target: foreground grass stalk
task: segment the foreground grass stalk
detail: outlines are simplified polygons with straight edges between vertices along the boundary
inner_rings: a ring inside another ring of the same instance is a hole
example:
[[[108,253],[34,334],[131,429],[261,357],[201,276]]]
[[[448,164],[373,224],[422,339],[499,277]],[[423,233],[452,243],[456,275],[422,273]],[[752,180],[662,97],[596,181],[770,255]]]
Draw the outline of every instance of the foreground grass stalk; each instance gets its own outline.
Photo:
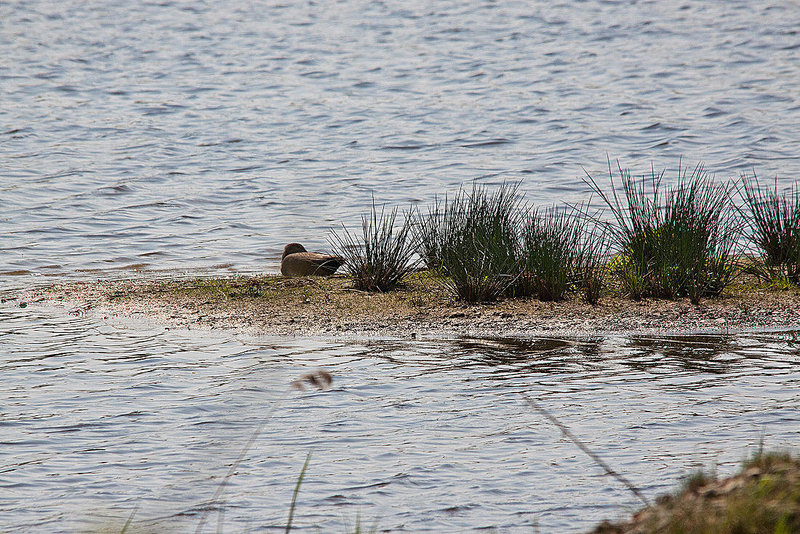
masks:
[[[208,513],[212,506],[220,502],[221,497],[228,482],[233,475],[244,458],[275,412],[282,404],[292,389],[304,390],[304,383],[308,383],[319,390],[323,390],[328,388],[332,382],[332,378],[330,374],[322,370],[318,370],[307,374],[294,381],[276,401],[256,428],[221,481],[214,495],[205,508],[198,523],[195,533],[199,534],[204,526]],[[299,484],[295,491],[299,488]]]
[[[218,486],[215,493],[203,512],[198,523],[195,533],[199,534],[204,526],[207,515],[212,506],[219,502],[222,495],[228,482],[235,472],[239,465],[267,424],[272,416],[288,395],[292,389],[288,388],[272,406],[264,418],[259,424],[236,458]]]
[[[649,508],[650,504],[648,500],[641,491],[632,484],[629,480],[613,469],[601,458],[597,454],[592,451],[571,432],[568,427],[561,422],[557,418],[523,393],[522,396],[531,407],[546,418],[560,429],[564,435],[568,438],[607,473],[616,479],[625,486],[639,499]]]
[[[367,531],[362,530],[361,520],[360,513],[357,513],[355,523],[354,529],[351,534],[362,534],[363,532],[368,532],[371,534],[376,534],[378,527],[378,519],[375,520],[369,530]],[[346,532],[350,532],[349,528],[350,527],[346,528]]]
[[[120,534],[125,534],[125,533],[131,525],[134,517],[138,510],[139,506],[138,504],[137,504],[132,511],[127,520],[123,526],[120,532]]]
[[[311,458],[311,452],[309,451],[300,473],[293,492],[285,533],[287,534],[290,532],[293,520],[296,504],[297,497],[308,466]]]

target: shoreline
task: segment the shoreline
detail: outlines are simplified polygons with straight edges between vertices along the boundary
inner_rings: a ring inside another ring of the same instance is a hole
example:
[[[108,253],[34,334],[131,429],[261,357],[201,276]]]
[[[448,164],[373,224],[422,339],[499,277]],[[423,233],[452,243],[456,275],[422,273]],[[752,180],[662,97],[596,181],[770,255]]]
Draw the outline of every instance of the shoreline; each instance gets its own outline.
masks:
[[[594,306],[575,299],[558,302],[544,302],[534,299],[509,298],[483,304],[465,304],[452,298],[440,280],[425,272],[413,275],[401,289],[385,293],[370,293],[354,290],[347,276],[290,278],[270,274],[264,275],[162,280],[143,278],[136,280],[103,280],[88,282],[63,282],[29,290],[20,295],[20,301],[36,302],[67,308],[69,312],[119,318],[144,319],[169,327],[235,331],[247,334],[269,336],[427,338],[460,337],[578,337],[620,335],[721,335],[738,332],[800,329],[800,290],[767,289],[745,284],[734,285],[721,296],[693,305],[688,299],[666,300],[649,299],[635,301],[625,297],[607,296]]]

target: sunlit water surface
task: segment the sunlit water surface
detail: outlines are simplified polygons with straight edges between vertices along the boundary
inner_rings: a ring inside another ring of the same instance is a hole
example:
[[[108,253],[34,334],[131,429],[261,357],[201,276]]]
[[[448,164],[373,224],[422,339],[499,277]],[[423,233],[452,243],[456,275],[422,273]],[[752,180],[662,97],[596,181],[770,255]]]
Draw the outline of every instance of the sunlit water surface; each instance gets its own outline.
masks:
[[[588,199],[583,168],[602,178],[608,156],[643,174],[653,163],[674,178],[681,157],[690,167],[701,161],[722,181],[752,171],[783,186],[800,176],[800,32],[800,10],[793,3],[766,1],[649,1],[627,2],[477,1],[470,0],[382,2],[370,0],[303,2],[243,1],[17,0],[0,4],[0,272],[72,275],[79,270],[194,268],[273,270],[285,242],[300,241],[311,247],[325,247],[329,228],[355,224],[374,199],[396,205],[423,204],[474,179],[486,184],[518,180],[531,203],[548,204]]]
[[[344,532],[358,520],[396,532],[457,532],[495,526],[500,532],[530,532],[533,524],[543,532],[581,532],[601,519],[622,517],[638,505],[637,500],[524,402],[525,393],[561,419],[575,434],[651,498],[676,486],[680,477],[701,466],[728,473],[763,440],[771,448],[796,448],[800,421],[800,351],[794,334],[677,338],[394,341],[388,340],[333,342],[328,340],[238,339],[227,335],[102,322],[49,309],[23,309],[6,304],[0,311],[2,443],[0,455],[0,531],[68,531],[100,525],[120,527],[135,508],[137,525],[156,531],[193,531],[230,466],[261,423],[266,424],[206,519],[206,531],[272,531],[284,529],[294,486],[308,452],[312,456],[298,498],[295,523],[298,531]],[[324,392],[290,390],[291,381],[317,367],[331,372],[335,387]]]
[[[28,0],[0,4],[0,298],[32,285],[81,278],[275,271],[282,246],[290,240],[324,248],[330,227],[355,224],[372,202],[421,206],[471,180],[489,184],[518,180],[529,202],[545,204],[586,200],[583,169],[602,176],[607,156],[644,173],[652,162],[674,176],[681,157],[688,166],[702,161],[723,181],[753,170],[784,187],[800,175],[797,133],[800,129],[800,11],[790,3],[765,1],[407,2],[185,2]],[[452,340],[419,342],[247,339],[139,325],[116,325],[7,300],[0,309],[0,531],[54,532],[88,528],[94,519],[119,528],[134,509],[136,523],[156,531],[193,531],[228,468],[262,421],[266,424],[209,517],[207,531],[283,530],[295,481],[308,451],[312,457],[298,500],[296,527],[304,531],[343,532],[358,519],[394,531],[461,531],[492,526],[503,532],[568,532],[585,530],[600,518],[622,516],[638,502],[522,401],[524,392],[550,410],[650,497],[673,486],[678,477],[703,464],[728,472],[764,437],[768,447],[797,447],[798,351],[791,335],[678,340],[604,339],[520,343]],[[317,366],[332,371],[336,387],[324,393],[288,391],[291,380]]]

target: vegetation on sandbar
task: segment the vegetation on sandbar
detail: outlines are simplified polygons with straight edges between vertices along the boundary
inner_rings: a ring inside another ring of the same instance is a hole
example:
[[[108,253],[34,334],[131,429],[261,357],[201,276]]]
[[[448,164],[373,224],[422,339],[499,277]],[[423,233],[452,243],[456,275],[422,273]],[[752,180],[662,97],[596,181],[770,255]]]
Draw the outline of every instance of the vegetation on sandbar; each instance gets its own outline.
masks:
[[[437,198],[426,212],[411,210],[397,226],[397,210],[378,212],[374,204],[371,215],[362,217],[362,240],[345,229],[343,235],[333,231],[330,241],[338,253],[348,258],[347,270],[358,290],[385,291],[400,285],[420,261],[444,283],[452,295],[465,302],[484,302],[503,297],[533,297],[546,301],[559,301],[579,294],[592,305],[609,292],[636,298],[674,299],[687,296],[693,303],[720,295],[741,273],[748,273],[771,285],[800,285],[800,189],[796,184],[789,192],[778,193],[777,186],[762,188],[754,175],[741,177],[741,185],[717,183],[703,166],[679,169],[676,182],[670,187],[663,186],[664,171],[653,170],[638,179],[617,164],[621,192],[609,162],[609,191],[587,173],[586,183],[603,202],[605,209],[590,210],[589,205],[530,207],[519,194],[519,184],[504,183],[493,189],[477,184],[450,197]],[[736,192],[744,204],[735,204]]]

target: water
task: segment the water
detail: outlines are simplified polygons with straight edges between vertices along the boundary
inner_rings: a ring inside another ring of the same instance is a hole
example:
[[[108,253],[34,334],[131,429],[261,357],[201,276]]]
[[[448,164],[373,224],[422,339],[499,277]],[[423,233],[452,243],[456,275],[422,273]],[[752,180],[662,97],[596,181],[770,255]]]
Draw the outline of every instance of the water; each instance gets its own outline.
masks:
[[[455,532],[495,526],[502,532],[530,532],[533,524],[545,532],[582,532],[603,518],[620,517],[639,503],[524,402],[523,392],[556,414],[583,440],[651,497],[673,488],[679,477],[702,465],[728,473],[764,439],[770,448],[793,447],[797,444],[800,347],[794,335],[562,340],[449,340],[425,342],[252,339],[98,322],[52,310],[26,311],[6,305],[1,309],[3,446],[0,450],[0,530],[11,531],[72,531],[98,524],[119,527],[136,506],[139,524],[155,531],[192,531],[223,476],[260,423],[267,422],[224,493],[223,531],[283,531],[294,484],[308,451],[312,457],[298,501],[296,524],[300,531],[342,532],[358,518],[395,532]],[[324,392],[287,392],[291,380],[319,367],[334,375],[334,389]],[[216,530],[217,516],[211,512],[206,531]]]
[[[797,134],[800,129],[800,10],[789,3],[753,2],[304,2],[102,2],[33,0],[0,3],[0,296],[32,285],[81,278],[276,271],[282,245],[293,240],[324,249],[330,227],[356,224],[372,201],[421,206],[467,182],[519,181],[529,201],[541,205],[588,198],[583,169],[602,177],[609,156],[638,171],[703,162],[722,180],[753,170],[785,187],[800,174]],[[554,413],[652,498],[695,467],[717,464],[726,473],[765,436],[768,447],[797,447],[798,351],[793,335],[677,339],[613,338],[521,341],[453,340],[407,343],[386,340],[256,339],[109,322],[4,300],[0,305],[0,442],[0,531],[54,532],[121,524],[135,508],[137,522],[154,531],[192,531],[229,466],[260,423],[277,407],[224,494],[224,516],[210,515],[207,531],[282,531],[295,481],[308,451],[313,455],[300,495],[296,524],[303,531],[342,532],[358,518],[392,531],[462,531],[494,526],[502,532],[580,532],[606,517],[624,517],[638,502],[525,404],[520,395],[526,392]],[[284,394],[293,378],[321,366],[336,376],[333,391]]]
[[[292,240],[323,248],[331,226],[356,223],[373,198],[393,205],[422,204],[473,179],[489,183],[520,179],[530,202],[546,204],[587,199],[583,168],[602,177],[608,156],[644,173],[652,163],[675,172],[680,156],[690,166],[702,160],[722,180],[755,169],[761,177],[786,184],[800,176],[800,160],[796,132],[800,130],[800,9],[783,2],[436,2],[170,2],[32,0],[0,4],[0,226],[1,272],[72,275],[80,270],[198,268],[241,271],[275,269],[282,246]]]

